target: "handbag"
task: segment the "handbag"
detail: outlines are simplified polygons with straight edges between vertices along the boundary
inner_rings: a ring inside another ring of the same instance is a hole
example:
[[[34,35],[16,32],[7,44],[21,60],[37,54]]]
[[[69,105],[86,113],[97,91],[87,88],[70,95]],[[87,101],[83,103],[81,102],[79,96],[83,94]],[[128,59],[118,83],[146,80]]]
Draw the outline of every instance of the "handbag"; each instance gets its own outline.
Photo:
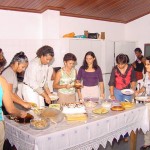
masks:
[[[99,33],[88,33],[88,38],[94,39],[98,39],[99,37]]]

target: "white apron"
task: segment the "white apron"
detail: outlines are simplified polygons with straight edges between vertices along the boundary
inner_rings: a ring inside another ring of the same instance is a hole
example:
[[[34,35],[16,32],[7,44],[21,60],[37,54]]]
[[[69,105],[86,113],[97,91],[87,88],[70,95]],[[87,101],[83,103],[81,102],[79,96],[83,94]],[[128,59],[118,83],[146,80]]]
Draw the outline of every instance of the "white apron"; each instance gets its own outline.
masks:
[[[96,86],[84,86],[81,90],[82,97],[83,99],[89,97],[94,97],[99,98],[100,96],[100,90],[98,85]]]
[[[41,95],[40,95],[27,85],[23,84],[22,89],[22,93],[24,101],[36,103],[38,107],[41,107],[45,106],[44,99]]]

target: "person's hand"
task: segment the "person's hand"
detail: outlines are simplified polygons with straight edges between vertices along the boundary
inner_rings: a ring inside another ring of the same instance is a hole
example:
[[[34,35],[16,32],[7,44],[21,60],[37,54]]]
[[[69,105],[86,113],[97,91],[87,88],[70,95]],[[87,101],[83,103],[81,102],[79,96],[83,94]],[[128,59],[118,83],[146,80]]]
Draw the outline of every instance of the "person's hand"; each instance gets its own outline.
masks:
[[[73,85],[69,84],[67,84],[66,87],[66,89],[69,89],[73,87]]]
[[[22,106],[27,109],[31,108],[32,106],[33,105],[29,102],[24,102]]]
[[[84,101],[81,93],[78,93],[78,97],[79,101]]]
[[[27,116],[27,112],[20,110],[20,116],[21,118],[25,118]]]
[[[113,100],[115,100],[115,96],[114,95],[110,95],[110,99]]]
[[[105,94],[103,93],[100,94],[100,99],[104,99],[105,98]]]
[[[51,103],[51,100],[49,96],[45,96],[45,98],[44,98],[46,103],[49,104]]]
[[[137,96],[139,95],[139,91],[135,91],[134,95]]]
[[[51,93],[47,95],[50,97],[53,96],[56,96],[56,94]]]

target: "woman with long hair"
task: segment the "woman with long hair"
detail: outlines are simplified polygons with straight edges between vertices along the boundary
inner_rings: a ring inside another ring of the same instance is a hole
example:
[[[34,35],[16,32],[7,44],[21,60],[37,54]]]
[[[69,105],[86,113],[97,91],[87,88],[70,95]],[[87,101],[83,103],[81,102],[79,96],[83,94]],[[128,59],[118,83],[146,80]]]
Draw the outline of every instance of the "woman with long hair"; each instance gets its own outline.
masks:
[[[16,109],[14,105],[11,97],[11,93],[9,89],[9,85],[5,79],[1,76],[0,77],[0,150],[4,149],[3,148],[5,132],[4,130],[5,130],[4,120],[2,108],[2,101],[8,113],[12,115],[18,116],[23,118],[26,117],[27,113],[21,110],[17,109]]]
[[[86,53],[83,61],[83,65],[80,68],[78,72],[77,78],[77,82],[83,82],[83,88],[79,89],[78,92],[78,96],[80,100],[82,100],[86,97],[91,97],[104,98],[104,85],[103,81],[102,72],[100,66],[98,66],[97,61],[95,54],[91,51],[90,51]]]
[[[2,72],[2,76],[7,80],[9,89],[11,92],[11,97],[13,101],[14,102],[18,104],[27,109],[30,108],[31,108],[31,104],[27,102],[26,102],[21,98],[17,95],[18,86],[17,73],[19,73],[24,72],[28,65],[28,59],[26,55],[25,56],[24,52],[20,52],[16,54],[15,55],[11,61],[8,67],[5,68]]]

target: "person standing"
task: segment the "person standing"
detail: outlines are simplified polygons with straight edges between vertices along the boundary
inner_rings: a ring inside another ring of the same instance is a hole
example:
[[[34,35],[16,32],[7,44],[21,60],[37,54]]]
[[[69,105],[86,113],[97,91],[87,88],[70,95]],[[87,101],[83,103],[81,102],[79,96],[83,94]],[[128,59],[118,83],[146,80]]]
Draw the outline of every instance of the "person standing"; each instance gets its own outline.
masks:
[[[11,97],[14,103],[15,101],[15,104],[18,104],[23,107],[27,109],[30,108],[31,108],[31,104],[27,102],[26,102],[17,95],[18,87],[17,73],[21,73],[21,72],[25,71],[26,67],[27,69],[28,63],[28,59],[26,55],[25,56],[24,52],[20,52],[16,54],[15,55],[11,61],[8,67],[5,68],[2,72],[2,76],[7,80],[9,89],[11,93]],[[7,114],[6,110],[4,109],[6,108],[3,108],[4,114]]]
[[[127,55],[123,54],[119,54],[116,58],[116,62],[117,64],[112,70],[109,82],[110,92],[110,97],[111,99],[115,99],[121,101],[125,101],[125,99],[131,101],[132,97],[129,95],[125,95],[120,91],[124,89],[128,89],[130,88],[135,91],[136,83],[136,79],[135,72],[132,66],[132,65],[127,64],[129,63],[129,59]]]
[[[2,101],[4,105],[9,114],[17,116],[22,118],[26,117],[27,113],[21,110],[15,108],[15,107],[12,100],[10,91],[9,90],[8,84],[6,80],[1,76],[0,77],[0,150],[3,150],[4,138],[5,134],[4,121],[2,107]]]
[[[77,82],[83,82],[83,88],[79,89],[78,90],[78,96],[80,100],[84,100],[85,97],[95,97],[104,99],[104,86],[102,74],[101,68],[98,66],[97,61],[95,54],[91,51],[90,51],[86,53],[83,61],[83,65],[80,68],[78,72],[77,78]]]
[[[132,63],[133,66],[136,73],[136,76],[137,80],[143,79],[143,71],[145,73],[146,72],[145,67],[145,59],[142,54],[142,50],[140,48],[136,48],[134,51],[137,58],[135,62]]]
[[[51,101],[50,96],[52,95],[48,87],[47,79],[48,69],[48,65],[52,60],[54,56],[54,51],[52,47],[45,45],[38,49],[36,53],[37,57],[30,62],[28,67],[26,70],[24,77],[22,89],[22,94],[24,98],[27,102],[31,102],[36,103],[38,107],[42,107],[45,106],[44,99],[47,104],[50,104]]]
[[[146,72],[147,70],[144,81],[144,86],[143,84],[142,88],[137,91],[136,91],[135,95],[138,96],[138,94],[145,92],[147,96],[150,96],[150,56],[148,57],[146,57],[145,68],[146,66]],[[150,148],[150,131],[148,131],[144,136],[144,146],[142,146],[140,150],[145,150]],[[148,106],[149,114],[149,119],[150,117],[150,104],[149,103],[145,104]]]
[[[58,103],[62,104],[75,103],[76,99],[76,94],[75,94],[76,92],[74,87],[74,83],[76,79],[76,75],[77,73],[75,68],[74,68],[76,60],[77,60],[75,55],[71,53],[66,53],[68,54],[65,54],[63,59],[64,63],[64,67],[61,68],[56,74],[56,76],[53,83],[53,87],[54,89],[58,89],[58,96],[59,98]]]

